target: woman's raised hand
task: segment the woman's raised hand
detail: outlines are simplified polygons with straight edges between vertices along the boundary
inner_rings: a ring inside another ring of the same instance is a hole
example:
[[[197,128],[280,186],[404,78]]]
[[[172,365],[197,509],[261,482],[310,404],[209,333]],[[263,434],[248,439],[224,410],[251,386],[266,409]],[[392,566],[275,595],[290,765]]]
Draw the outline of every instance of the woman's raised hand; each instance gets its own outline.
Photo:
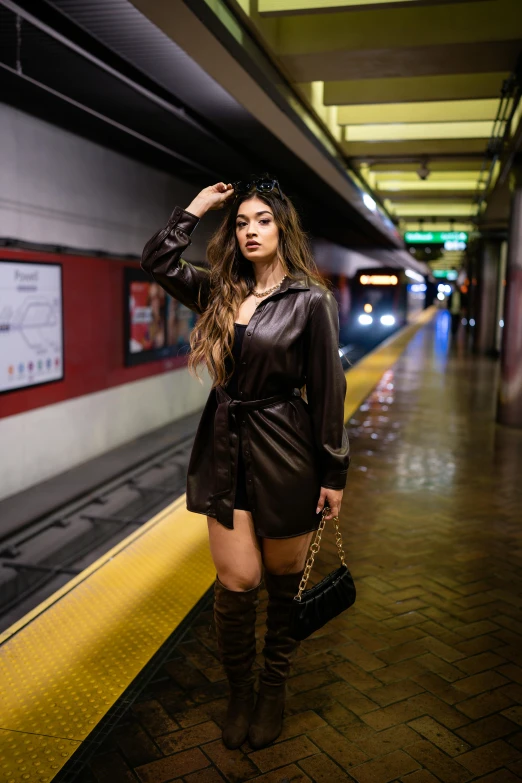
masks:
[[[187,208],[187,211],[199,217],[209,210],[216,210],[222,208],[234,192],[233,185],[222,182],[214,184],[203,189],[196,197]]]

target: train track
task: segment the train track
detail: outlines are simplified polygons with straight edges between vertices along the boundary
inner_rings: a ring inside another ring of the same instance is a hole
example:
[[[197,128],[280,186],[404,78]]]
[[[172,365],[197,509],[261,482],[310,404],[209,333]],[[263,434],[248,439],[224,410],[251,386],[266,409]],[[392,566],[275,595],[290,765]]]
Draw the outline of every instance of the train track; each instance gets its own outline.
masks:
[[[189,458],[194,436],[193,432],[169,447],[159,450],[143,462],[113,479],[103,483],[80,498],[6,538],[0,546],[0,630],[4,630],[58,589],[133,531],[184,493]]]

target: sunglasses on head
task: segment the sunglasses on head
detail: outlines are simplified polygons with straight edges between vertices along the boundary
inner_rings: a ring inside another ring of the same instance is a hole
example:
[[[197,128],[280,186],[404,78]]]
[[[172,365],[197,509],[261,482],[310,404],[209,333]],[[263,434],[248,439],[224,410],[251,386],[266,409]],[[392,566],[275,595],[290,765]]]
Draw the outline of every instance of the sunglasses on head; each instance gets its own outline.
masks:
[[[271,192],[275,192],[283,202],[285,199],[277,180],[264,175],[263,177],[253,177],[249,179],[232,183],[236,197],[246,195],[254,189],[263,194]]]

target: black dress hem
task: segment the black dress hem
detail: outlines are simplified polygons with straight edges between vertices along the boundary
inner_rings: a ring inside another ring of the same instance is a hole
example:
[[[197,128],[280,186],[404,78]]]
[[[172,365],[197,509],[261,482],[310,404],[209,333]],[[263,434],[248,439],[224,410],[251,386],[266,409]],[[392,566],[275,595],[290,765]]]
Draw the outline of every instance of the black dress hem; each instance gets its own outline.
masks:
[[[263,535],[259,533],[255,530],[255,522],[253,519],[254,525],[254,531],[257,537],[259,538],[271,540],[284,540],[294,538],[316,532],[318,528],[320,523],[320,519],[319,519],[316,526],[306,531],[303,531],[292,535],[282,536],[269,536]],[[186,507],[188,511],[202,515],[210,517],[218,521],[216,517],[209,513],[205,511],[198,511],[192,508],[187,505]],[[224,525],[221,526],[225,527],[230,530],[234,530],[234,528],[229,528]]]

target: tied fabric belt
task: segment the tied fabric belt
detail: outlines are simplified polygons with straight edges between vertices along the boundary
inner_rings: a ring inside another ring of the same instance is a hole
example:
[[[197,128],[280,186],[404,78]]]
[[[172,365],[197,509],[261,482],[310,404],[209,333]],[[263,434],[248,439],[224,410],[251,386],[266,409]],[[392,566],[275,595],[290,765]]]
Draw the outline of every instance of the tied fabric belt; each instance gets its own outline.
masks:
[[[231,434],[234,430],[237,436],[237,416],[233,416],[243,410],[258,410],[292,398],[301,397],[301,390],[297,387],[288,392],[257,400],[244,401],[232,399],[222,386],[216,386],[216,394],[218,403],[214,423],[216,478],[216,490],[213,497],[229,494],[233,488],[233,479],[231,469],[232,460],[237,468],[238,457],[239,437],[231,439]]]

